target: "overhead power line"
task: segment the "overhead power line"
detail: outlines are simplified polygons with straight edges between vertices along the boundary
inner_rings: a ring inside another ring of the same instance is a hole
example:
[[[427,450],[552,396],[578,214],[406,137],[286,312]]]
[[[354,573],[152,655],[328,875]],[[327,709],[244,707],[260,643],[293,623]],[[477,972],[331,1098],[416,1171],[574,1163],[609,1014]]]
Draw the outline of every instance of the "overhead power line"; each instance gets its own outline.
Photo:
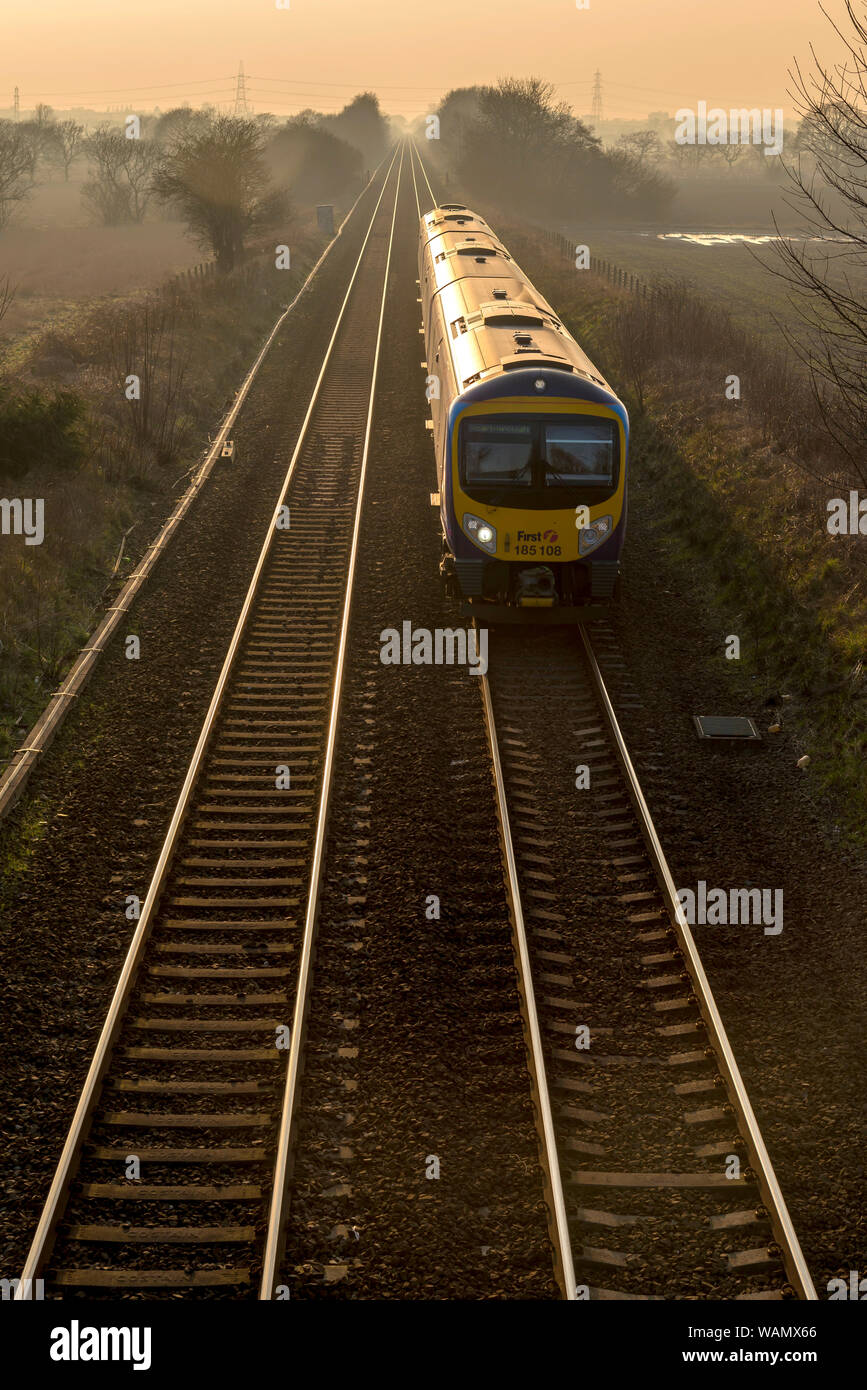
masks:
[[[412,86],[401,86],[376,82],[369,79],[363,82],[347,83],[337,83],[326,80],[320,81],[296,79],[287,77],[278,78],[250,75],[250,80],[259,82],[276,83],[291,86],[310,86],[320,89],[331,87],[345,88],[356,92],[369,90],[382,91],[406,91],[418,93],[438,93],[446,90],[450,84],[429,85],[424,87]]]
[[[180,88],[185,89],[206,84],[223,83],[234,84],[236,80],[234,74],[226,77],[207,79],[196,79],[185,82],[179,82],[164,84],[152,84],[141,87],[135,87],[127,86],[122,88],[108,89],[95,89],[89,88],[63,91],[43,92],[36,94],[42,97],[77,96],[122,95],[137,92],[147,92]]]

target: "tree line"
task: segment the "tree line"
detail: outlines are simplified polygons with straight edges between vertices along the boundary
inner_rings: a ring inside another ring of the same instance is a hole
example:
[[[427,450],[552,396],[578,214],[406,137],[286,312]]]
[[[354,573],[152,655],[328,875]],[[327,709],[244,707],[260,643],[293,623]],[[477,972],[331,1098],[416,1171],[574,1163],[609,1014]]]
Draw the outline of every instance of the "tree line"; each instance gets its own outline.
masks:
[[[586,122],[573,115],[567,103],[555,101],[553,85],[538,78],[502,78],[494,85],[454,89],[446,95],[438,110],[440,148],[447,167],[481,196],[517,198],[522,211],[564,218],[580,214],[583,220],[629,216],[661,216],[676,192],[675,183],[652,165],[649,146],[637,150],[624,145],[608,150]]]
[[[76,161],[85,160],[88,174],[81,188],[81,200],[94,221],[109,226],[142,222],[150,211],[184,219],[192,235],[213,255],[221,272],[233,268],[248,237],[285,223],[290,211],[290,197],[305,203],[334,200],[368,168],[379,162],[391,141],[389,125],[373,93],[361,93],[336,114],[326,115],[310,110],[282,123],[271,114],[250,117],[221,114],[212,108],[179,107],[157,116],[131,117],[123,127],[104,122],[89,132],[76,120],[56,120],[50,107],[38,106],[31,121],[0,121],[0,231],[16,208],[29,198],[49,168],[62,169],[66,181]]]

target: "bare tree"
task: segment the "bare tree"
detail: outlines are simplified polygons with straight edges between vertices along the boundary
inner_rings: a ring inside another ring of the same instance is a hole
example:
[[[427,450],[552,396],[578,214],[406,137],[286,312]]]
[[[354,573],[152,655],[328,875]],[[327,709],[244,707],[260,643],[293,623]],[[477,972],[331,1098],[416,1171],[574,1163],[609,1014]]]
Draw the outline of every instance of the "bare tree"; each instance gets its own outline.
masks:
[[[352,181],[360,177],[363,156],[360,151],[309,119],[298,117],[286,122],[280,130],[269,136],[266,157],[276,183],[288,188],[292,196],[308,204],[335,202]]]
[[[10,121],[1,121],[0,126],[0,230],[7,224],[16,205],[26,199],[31,193],[35,183],[34,172],[35,167],[32,148],[27,138]]]
[[[148,302],[142,307],[122,310],[111,323],[108,332],[108,349],[114,371],[119,381],[127,382],[134,375],[137,379],[137,395],[124,401],[128,432],[138,453],[150,444],[159,463],[167,463],[174,457],[183,396],[183,387],[189,360],[189,352],[179,340],[177,311],[162,304]]]
[[[85,127],[74,120],[69,119],[58,123],[54,126],[53,149],[54,160],[63,167],[65,181],[69,180],[70,169],[74,161],[82,155],[85,138]]]
[[[160,114],[154,125],[153,137],[157,144],[163,147],[167,147],[196,133],[200,133],[208,127],[211,117],[206,109],[195,109],[187,105],[170,109]]]
[[[845,48],[845,58],[831,69],[822,66],[813,50],[813,71],[806,76],[797,64],[792,75],[796,105],[802,119],[794,162],[786,164],[790,205],[804,217],[814,238],[794,240],[782,237],[776,242],[777,272],[791,285],[804,331],[788,338],[810,371],[813,389],[827,429],[861,481],[867,483],[867,135],[867,12],[862,19],[856,12],[854,0],[844,0],[849,22],[844,29],[829,20]]]
[[[656,163],[662,156],[662,144],[658,133],[654,130],[644,130],[621,135],[616,142],[642,166],[646,163]]]
[[[676,140],[667,141],[667,153],[670,160],[679,166],[684,171],[691,167],[692,172],[698,173],[702,165],[706,166],[716,155],[718,147],[697,143],[681,143]]]
[[[0,279],[0,323],[11,307],[14,300],[16,291],[8,275],[3,275]]]
[[[153,185],[158,196],[181,214],[194,238],[213,252],[220,273],[230,271],[242,254],[246,238],[258,231],[265,231],[286,220],[288,204],[285,192],[270,189],[264,152],[265,135],[252,121],[224,115],[213,117],[205,129],[180,138],[165,154]]]
[[[719,155],[730,169],[742,158],[749,147],[738,141],[731,140],[718,146]]]
[[[356,95],[339,113],[319,117],[318,124],[339,138],[359,149],[370,167],[377,165],[388,147],[390,139],[388,123],[380,109],[378,97],[370,91]]]
[[[40,102],[36,107],[32,119],[18,122],[16,128],[21,136],[26,141],[30,154],[32,172],[34,176],[40,162],[49,162],[56,156],[57,136],[57,125],[52,107]]]
[[[82,200],[92,213],[107,226],[142,221],[153,191],[152,185],[158,150],[152,140],[128,138],[124,132],[102,125],[87,139],[85,148],[91,164],[91,177],[82,187]]]

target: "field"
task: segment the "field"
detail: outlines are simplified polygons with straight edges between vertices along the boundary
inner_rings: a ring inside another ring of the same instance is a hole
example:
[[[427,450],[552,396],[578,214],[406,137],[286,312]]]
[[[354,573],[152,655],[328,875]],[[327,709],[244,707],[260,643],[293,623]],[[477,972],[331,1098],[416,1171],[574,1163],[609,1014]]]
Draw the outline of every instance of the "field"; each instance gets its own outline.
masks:
[[[778,231],[799,243],[812,232],[791,204],[787,185],[768,179],[719,176],[681,180],[666,224],[626,228],[558,227],[571,237],[590,246],[591,253],[649,281],[681,280],[773,348],[782,346],[781,329],[797,331],[801,320],[789,286],[779,274],[783,264],[774,243]],[[851,281],[859,289],[857,274]]]
[[[59,391],[81,407],[82,421],[61,460],[55,449],[42,449],[27,472],[3,479],[4,494],[42,498],[52,521],[42,545],[32,548],[6,542],[0,551],[0,761],[10,750],[59,682],[75,650],[83,643],[111,588],[122,583],[167,514],[278,311],[295,292],[324,244],[308,211],[294,219],[292,270],[281,274],[261,251],[233,274],[185,286],[172,295],[153,293],[179,263],[171,257],[182,248],[181,230],[160,222],[126,229],[74,228],[73,242],[80,236],[82,255],[55,266],[48,257],[41,280],[33,257],[33,283],[43,290],[32,298],[33,320],[0,348],[0,384],[21,381],[30,413],[47,410]],[[133,413],[119,388],[124,362],[143,352],[141,376],[156,411],[145,420]],[[103,239],[116,252],[112,261],[98,253]],[[190,242],[192,261],[203,259]]]
[[[648,281],[681,280],[757,335],[775,344],[780,342],[780,323],[793,328],[797,323],[797,313],[791,302],[787,285],[771,271],[777,259],[772,246],[757,233],[752,241],[738,240],[702,244],[686,239],[688,233],[594,229],[585,239],[593,255],[602,257],[615,265]]]
[[[12,340],[21,340],[44,328],[66,325],[77,304],[99,297],[125,295],[156,286],[168,277],[205,259],[205,253],[187,236],[181,223],[153,219],[140,224],[106,228],[89,222],[80,201],[81,179],[71,178],[69,184],[57,180],[39,186],[32,199],[20,206],[14,220],[0,234],[0,273],[8,275],[17,293],[0,329],[0,354],[7,351]]]

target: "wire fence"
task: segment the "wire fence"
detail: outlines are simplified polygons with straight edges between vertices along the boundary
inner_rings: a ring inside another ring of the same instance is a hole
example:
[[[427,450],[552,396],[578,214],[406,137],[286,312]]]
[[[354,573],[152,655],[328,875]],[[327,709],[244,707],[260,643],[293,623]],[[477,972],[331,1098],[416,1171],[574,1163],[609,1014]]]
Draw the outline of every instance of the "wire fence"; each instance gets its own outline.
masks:
[[[162,286],[162,293],[172,296],[179,291],[191,289],[220,279],[244,284],[255,279],[267,260],[273,256],[273,248],[252,248],[246,251],[233,270],[219,277],[215,260],[205,261],[171,276]],[[636,274],[627,271],[605,258],[590,254],[588,269],[613,286],[646,298],[662,292],[660,287],[649,283]],[[577,249],[576,242],[561,233],[547,229],[540,229],[542,236],[574,264]]]
[[[660,287],[649,283],[636,274],[627,271],[604,258],[590,254],[588,267],[590,271],[614,286],[647,298],[662,292]],[[547,229],[540,229],[546,240],[557,248],[574,264],[578,248],[575,241],[558,232]]]
[[[190,289],[219,280],[238,284],[251,281],[256,278],[259,272],[274,255],[274,248],[248,248],[230,272],[219,274],[216,261],[205,261],[169,277],[161,287],[161,292],[170,297],[181,291]]]

